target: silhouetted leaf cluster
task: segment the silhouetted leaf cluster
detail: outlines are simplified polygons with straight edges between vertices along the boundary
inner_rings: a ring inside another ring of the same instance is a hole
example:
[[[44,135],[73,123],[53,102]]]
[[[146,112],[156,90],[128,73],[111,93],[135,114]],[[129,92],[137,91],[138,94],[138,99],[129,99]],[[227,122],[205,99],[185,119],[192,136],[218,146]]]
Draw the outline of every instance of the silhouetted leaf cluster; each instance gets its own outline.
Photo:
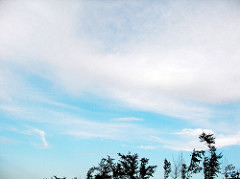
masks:
[[[209,149],[209,155],[204,157],[203,165],[204,167],[204,178],[207,179],[212,179],[218,176],[218,173],[220,173],[220,164],[221,164],[219,160],[224,156],[221,153],[219,154],[216,153],[215,141],[215,137],[213,137],[213,134],[207,134],[203,132],[199,137],[200,141],[202,142],[206,142],[207,145]]]
[[[164,161],[164,167],[163,165],[164,173],[164,179],[167,179],[168,178],[170,173],[171,173],[171,164],[166,158]]]
[[[138,154],[131,154],[130,152],[126,155],[119,153],[118,154],[120,158],[118,162],[114,164],[114,159],[113,159],[109,156],[106,158],[102,159],[97,167],[91,167],[87,173],[87,179],[139,179],[147,179],[153,176],[157,166],[155,165],[148,165],[148,163],[149,159],[145,158],[141,158],[139,162],[138,158]]]
[[[240,175],[239,171],[234,168],[236,167],[232,164],[228,164],[225,168],[225,171],[223,173],[226,179],[239,179],[239,175]]]
[[[205,179],[212,179],[218,176],[218,173],[220,173],[220,159],[223,157],[221,153],[217,155],[215,144],[215,137],[211,134],[207,134],[203,132],[199,137],[200,141],[201,142],[205,142],[209,148],[207,156],[206,151],[202,150],[199,151],[194,149],[192,153],[191,154],[191,158],[189,166],[182,162],[181,165],[181,178],[183,179],[187,179],[192,178],[193,174],[197,174],[203,170]],[[165,159],[164,162],[164,179],[168,178],[169,174],[171,170],[171,163],[169,162]],[[177,178],[178,173],[177,175],[176,173],[173,177],[173,178]]]

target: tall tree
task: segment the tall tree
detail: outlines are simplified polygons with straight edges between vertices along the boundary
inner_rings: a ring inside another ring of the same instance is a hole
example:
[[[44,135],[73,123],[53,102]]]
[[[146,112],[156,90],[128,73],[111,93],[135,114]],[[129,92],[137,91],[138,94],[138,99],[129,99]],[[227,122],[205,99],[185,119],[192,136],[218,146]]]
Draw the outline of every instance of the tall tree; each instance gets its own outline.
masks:
[[[88,170],[87,175],[87,179],[110,179],[112,175],[112,170],[111,166],[109,162],[113,160],[108,156],[107,160],[106,158],[102,158],[98,166],[96,167],[92,167]]]
[[[165,157],[163,169],[164,169],[164,179],[167,179],[168,178],[170,173],[171,173],[171,165],[170,161],[168,161]]]
[[[187,178],[193,177],[192,176],[192,174],[196,174],[200,172],[202,169],[202,167],[200,165],[202,159],[204,155],[204,151],[200,150],[202,151],[198,151],[194,149],[191,155],[190,165],[189,165],[187,173]]]
[[[204,157],[203,165],[204,169],[204,178],[207,179],[212,179],[218,176],[218,173],[220,173],[220,159],[224,156],[220,153],[221,154],[217,154],[215,144],[215,138],[213,135],[215,134],[207,134],[203,132],[199,137],[200,141],[201,142],[205,142],[207,145],[209,149],[209,155]]]
[[[155,165],[150,166],[152,165],[147,166],[149,159],[145,158],[141,158],[140,163],[139,174],[139,178],[142,179],[150,179],[148,178],[153,177],[153,173],[155,172],[157,166]]]
[[[118,162],[116,164],[114,161],[109,155],[108,158],[104,158],[102,159],[97,167],[92,167],[88,170],[87,175],[87,179],[148,179],[153,176],[154,173],[157,166],[155,165],[148,165],[148,163],[149,159],[145,158],[141,158],[140,161],[140,165],[138,159],[138,154],[131,154],[130,152],[126,155],[119,153],[118,154],[120,158]]]
[[[183,179],[187,179],[187,165],[184,163],[182,163],[181,166],[181,178]]]
[[[137,178],[138,170],[138,154],[133,154],[133,156],[130,152],[126,155],[119,153],[118,154],[120,157],[120,161],[119,161],[122,167],[122,173],[124,177],[131,179],[135,179]]]
[[[173,179],[177,179],[179,177],[181,170],[181,160],[175,161],[173,158],[173,167],[171,176]]]

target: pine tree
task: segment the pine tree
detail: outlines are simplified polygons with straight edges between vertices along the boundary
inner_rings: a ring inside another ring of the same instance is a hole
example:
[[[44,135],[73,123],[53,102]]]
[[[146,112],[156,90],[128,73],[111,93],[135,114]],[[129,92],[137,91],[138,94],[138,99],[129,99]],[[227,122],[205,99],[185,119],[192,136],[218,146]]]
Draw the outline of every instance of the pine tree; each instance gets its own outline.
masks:
[[[141,158],[139,163],[138,158],[138,154],[131,154],[130,152],[126,155],[119,153],[118,154],[120,158],[118,162],[116,164],[113,159],[109,156],[106,158],[102,158],[98,166],[96,167],[92,167],[88,170],[87,175],[87,179],[148,179],[153,176],[154,173],[157,166],[155,165],[148,165],[148,163],[149,159],[145,158]]]
[[[199,137],[200,141],[201,142],[205,142],[207,145],[209,149],[209,156],[205,156],[204,159],[203,163],[204,171],[204,178],[207,179],[212,179],[218,176],[218,173],[220,173],[220,159],[223,157],[221,153],[219,154],[217,154],[215,144],[215,136],[214,138],[213,134],[207,134],[203,132]]]
[[[139,176],[140,179],[150,179],[148,178],[153,177],[153,173],[154,173],[157,166],[156,165],[150,166],[152,165],[147,166],[149,159],[145,158],[142,158],[140,161]]]
[[[164,179],[167,179],[168,178],[170,173],[171,173],[171,164],[166,158],[164,161],[164,167],[163,165],[164,173]]]

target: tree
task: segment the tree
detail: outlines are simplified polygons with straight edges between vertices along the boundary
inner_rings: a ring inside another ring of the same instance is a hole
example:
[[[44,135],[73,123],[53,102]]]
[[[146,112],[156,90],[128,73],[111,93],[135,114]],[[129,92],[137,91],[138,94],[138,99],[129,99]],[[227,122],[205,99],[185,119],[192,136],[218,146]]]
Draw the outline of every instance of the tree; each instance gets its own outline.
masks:
[[[140,162],[139,174],[139,178],[142,179],[150,179],[148,178],[153,177],[153,173],[155,172],[157,166],[156,165],[150,166],[152,165],[147,166],[149,159],[145,158],[143,158],[140,160],[141,164]]]
[[[234,165],[232,164],[228,164],[225,168],[223,173],[225,178],[227,179],[232,178],[239,178],[239,174],[240,175],[238,171],[236,170]]]
[[[202,166],[201,168],[200,165],[202,158],[204,154],[204,151],[200,150],[202,151],[198,151],[194,149],[191,155],[190,165],[189,166],[187,172],[187,178],[193,177],[192,176],[192,174],[196,174],[198,173],[202,170]]]
[[[153,176],[154,173],[157,166],[155,165],[148,165],[148,163],[149,159],[145,158],[141,158],[140,161],[140,165],[138,159],[138,154],[131,154],[130,152],[126,155],[119,153],[118,154],[120,158],[118,162],[116,164],[113,159],[109,156],[106,158],[101,159],[101,162],[100,162],[98,167],[92,167],[88,170],[87,175],[87,179],[116,179],[148,179]]]
[[[170,173],[171,173],[171,164],[165,157],[163,169],[164,169],[164,179],[167,179],[168,178]]]
[[[184,163],[182,163],[181,166],[181,178],[183,179],[187,179],[187,165]]]
[[[173,158],[173,168],[171,177],[174,179],[177,179],[179,176],[181,171],[180,167],[181,169],[181,160],[179,160],[176,162]]]
[[[88,171],[87,173],[87,177],[86,175],[87,179],[93,179],[94,178],[93,173],[95,169],[95,167],[91,167]]]
[[[112,171],[113,171],[111,167],[111,163],[112,159],[108,156],[107,160],[106,158],[101,159],[101,160],[98,167],[92,167],[88,170],[87,175],[87,179],[110,179],[112,175]]]
[[[138,166],[138,154],[133,154],[132,156],[130,152],[126,155],[119,153],[118,154],[120,157],[120,163],[122,167],[122,171],[121,172],[124,177],[131,179],[135,179],[137,178],[138,170],[137,172]]]
[[[66,179],[66,177],[60,178],[56,176],[53,177],[56,179]]]
[[[201,142],[205,142],[207,145],[209,149],[209,156],[205,156],[204,159],[203,163],[204,171],[204,178],[207,179],[212,179],[218,176],[218,173],[220,173],[220,159],[224,156],[220,153],[221,154],[217,154],[215,144],[215,138],[213,135],[215,134],[207,134],[203,132],[199,137],[200,141]]]

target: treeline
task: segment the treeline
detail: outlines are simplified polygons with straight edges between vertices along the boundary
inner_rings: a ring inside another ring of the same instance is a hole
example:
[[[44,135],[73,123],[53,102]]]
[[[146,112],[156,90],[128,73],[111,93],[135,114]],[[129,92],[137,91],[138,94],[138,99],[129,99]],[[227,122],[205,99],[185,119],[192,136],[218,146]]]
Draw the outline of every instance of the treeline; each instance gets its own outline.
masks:
[[[194,148],[191,154],[191,158],[189,164],[185,163],[181,158],[181,163],[177,166],[175,162],[173,164],[165,158],[163,168],[163,178],[166,179],[171,178],[175,179],[179,178],[184,179],[189,179],[193,177],[197,174],[202,173],[205,179],[213,179],[217,177],[221,174],[223,175],[223,178],[228,179],[239,178],[239,173],[232,164],[226,165],[224,172],[221,173],[220,163],[220,159],[223,157],[222,153],[217,153],[217,150],[215,146],[215,137],[211,134],[207,134],[203,132],[199,137],[200,142],[204,142],[207,146],[209,150],[195,150]],[[108,155],[107,158],[102,158],[98,166],[94,166],[89,169],[86,176],[87,179],[148,179],[154,176],[155,170],[156,172],[157,165],[148,165],[149,159],[145,158],[139,158],[138,154],[132,154],[129,152],[128,154],[124,154],[118,153],[119,159],[120,160],[116,161]],[[53,176],[57,179],[61,179],[55,176]],[[76,177],[73,179],[77,179]]]

